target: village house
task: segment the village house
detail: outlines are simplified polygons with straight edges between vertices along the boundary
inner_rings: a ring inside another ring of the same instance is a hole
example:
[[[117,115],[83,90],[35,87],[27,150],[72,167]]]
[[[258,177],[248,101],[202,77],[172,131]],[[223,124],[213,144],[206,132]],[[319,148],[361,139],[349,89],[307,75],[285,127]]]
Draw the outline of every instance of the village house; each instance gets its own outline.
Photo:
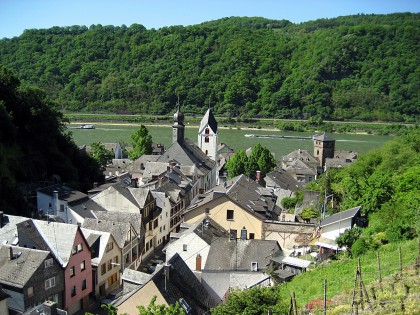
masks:
[[[193,224],[187,224],[185,223],[181,224],[181,231],[178,233],[171,233],[171,240],[164,249],[164,253],[166,254],[166,261],[169,261],[175,254],[179,254],[190,269],[194,272],[200,272],[206,263],[212,241],[216,238],[223,237],[227,237],[228,233],[224,229],[209,218],[205,217],[204,219],[198,221]]]
[[[129,314],[138,314],[137,306],[141,305],[147,307],[154,296],[156,296],[155,305],[171,305],[178,302],[184,310],[186,314],[198,314],[202,315],[209,314],[210,309],[215,307],[216,303],[200,282],[194,275],[179,255],[175,254],[164,266],[159,266],[152,276],[141,285],[114,301],[113,305],[118,308],[118,314],[128,313]]]
[[[337,251],[341,249],[338,246],[335,241],[339,236],[347,230],[352,228],[356,225],[360,226],[364,223],[361,217],[361,205],[326,217],[321,221],[317,239],[315,245],[319,246],[320,250],[320,254],[330,251]]]
[[[8,307],[11,313],[22,313],[31,308],[42,303],[46,300],[54,301],[61,309],[63,305],[63,293],[65,288],[64,273],[61,267],[54,258],[49,251],[13,246],[0,246],[0,286],[9,297],[8,302]]]
[[[261,239],[262,235],[262,224],[265,219],[277,219],[279,211],[275,203],[275,198],[272,192],[244,175],[240,175],[216,187],[208,192],[205,198],[190,206],[184,213],[184,222],[189,223],[193,223],[199,220],[203,220],[206,215],[219,225],[226,230],[236,234],[244,227],[248,230],[247,239]]]
[[[237,289],[245,290],[255,286],[262,287],[267,287],[272,285],[271,276],[266,273],[272,267],[270,259],[274,254],[281,250],[279,244],[275,241],[269,241],[246,238],[247,232],[244,228],[241,232],[241,237],[237,238],[233,235],[227,238],[217,238],[212,241],[206,262],[201,274],[201,282],[217,303],[223,302],[231,291]]]
[[[156,242],[159,223],[159,216],[161,212],[160,208],[156,206],[156,201],[151,192],[150,188],[135,187],[125,186],[122,182],[111,186],[91,198],[93,200],[106,210],[112,212],[142,214],[142,223],[145,229],[145,250],[142,256],[146,257],[152,253]],[[136,250],[136,255],[142,254]]]
[[[114,238],[111,233],[82,228],[81,230],[87,241],[92,254],[92,269],[93,289],[93,293],[96,299],[104,298],[107,294],[119,287],[120,279],[121,252]]]
[[[139,238],[136,230],[131,223],[127,222],[110,221],[86,218],[83,224],[82,228],[98,231],[108,232],[112,235],[120,252],[121,260],[119,268],[122,273],[125,268],[137,269],[140,265],[141,261],[141,255],[139,243]]]
[[[78,226],[70,224],[29,219],[16,225],[17,226],[19,240],[19,245],[24,247],[49,251],[64,271],[64,298],[63,307],[69,314],[73,314],[77,311],[88,308],[89,295],[92,291],[92,278],[91,253],[87,242]],[[55,280],[51,280],[48,286],[52,286]]]

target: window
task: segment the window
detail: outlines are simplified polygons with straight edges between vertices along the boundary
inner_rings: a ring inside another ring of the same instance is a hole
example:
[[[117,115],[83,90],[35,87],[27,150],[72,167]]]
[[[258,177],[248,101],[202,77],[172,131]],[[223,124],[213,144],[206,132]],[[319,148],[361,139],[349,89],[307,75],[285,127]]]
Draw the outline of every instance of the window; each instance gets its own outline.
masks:
[[[32,297],[33,295],[33,286],[32,286],[28,288],[27,291],[28,297]]]
[[[46,280],[45,281],[45,288],[46,290],[55,286],[56,282],[55,284],[55,277],[51,277],[53,278],[50,278]]]
[[[87,282],[85,278],[82,282],[82,290],[85,290],[87,287]]]
[[[101,275],[104,275],[106,272],[106,264],[105,263],[101,265]]]
[[[62,203],[60,206],[60,211],[63,212],[64,212],[64,206]]]
[[[47,268],[52,266],[53,264],[53,259],[51,258],[49,259],[48,259],[44,261],[44,267]]]
[[[82,261],[80,265],[81,271],[82,271],[86,269],[85,261],[86,260]]]
[[[117,264],[119,263],[119,257],[117,256],[115,256],[114,260],[116,265]]]
[[[75,268],[73,265],[70,269],[70,277],[74,277],[75,275]]]
[[[108,252],[113,249],[113,242],[111,242],[107,244],[106,247],[106,252]]]
[[[183,244],[183,251],[187,251],[187,244]]]
[[[233,220],[234,218],[234,210],[227,210],[227,215],[226,219],[229,220]]]
[[[77,245],[77,252],[81,252],[83,250],[83,246],[81,242],[80,244]]]
[[[107,268],[109,272],[112,268],[112,260],[111,258],[108,262],[108,268]]]
[[[209,128],[206,128],[205,130],[205,134],[209,134]]]
[[[209,143],[209,138],[207,135],[205,138],[205,143]]]
[[[110,286],[117,281],[117,273],[114,274],[109,277],[108,278],[108,285]]]
[[[156,219],[153,224],[155,226],[153,227],[155,230],[158,226],[158,219]]]
[[[254,239],[255,238],[255,234],[253,233],[249,233],[249,239]]]
[[[72,255],[75,255],[77,252],[77,247],[75,244],[72,249]]]
[[[72,286],[71,291],[71,295],[73,298],[76,294],[76,287],[74,286]]]

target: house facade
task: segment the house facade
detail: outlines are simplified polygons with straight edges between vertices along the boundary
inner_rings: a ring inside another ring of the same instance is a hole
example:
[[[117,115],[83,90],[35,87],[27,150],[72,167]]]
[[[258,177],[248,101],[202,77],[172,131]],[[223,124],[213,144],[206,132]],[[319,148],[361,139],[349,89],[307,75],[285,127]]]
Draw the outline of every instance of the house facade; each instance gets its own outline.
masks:
[[[106,295],[119,287],[121,274],[120,270],[121,260],[121,253],[115,240],[111,233],[86,229],[82,228],[82,232],[89,244],[92,254],[92,279],[94,296],[98,299],[104,298]]]
[[[64,273],[62,268],[48,251],[12,246],[0,246],[0,286],[9,297],[8,306],[12,312],[23,312],[37,305],[41,304],[46,300],[55,301],[60,308],[63,304],[64,280]]]

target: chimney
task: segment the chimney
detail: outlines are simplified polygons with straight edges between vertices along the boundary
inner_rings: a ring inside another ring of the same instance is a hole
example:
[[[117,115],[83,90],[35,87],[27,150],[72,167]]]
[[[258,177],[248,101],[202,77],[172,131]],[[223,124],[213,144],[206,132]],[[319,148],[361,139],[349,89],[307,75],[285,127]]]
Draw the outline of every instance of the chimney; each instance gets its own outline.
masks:
[[[261,173],[258,169],[256,172],[256,181],[259,182],[261,181]]]
[[[44,314],[47,315],[57,315],[57,303],[53,301],[45,301],[43,304],[44,310]]]
[[[247,230],[244,226],[241,230],[241,234],[240,239],[243,240],[247,240]]]
[[[196,271],[201,271],[201,269],[202,259],[200,254],[197,254],[196,259]]]
[[[9,259],[12,260],[13,260],[14,257],[13,252],[13,248],[11,245],[9,248]]]

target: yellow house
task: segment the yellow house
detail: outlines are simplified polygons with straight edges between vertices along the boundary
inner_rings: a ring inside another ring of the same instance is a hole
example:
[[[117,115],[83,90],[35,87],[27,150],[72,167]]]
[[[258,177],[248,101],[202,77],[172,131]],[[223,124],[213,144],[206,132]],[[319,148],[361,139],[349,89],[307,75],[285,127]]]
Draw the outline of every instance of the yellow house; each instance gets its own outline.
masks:
[[[202,220],[207,215],[219,225],[230,232],[232,237],[240,237],[241,230],[245,228],[247,232],[246,239],[262,239],[262,231],[263,221],[273,217],[275,208],[275,200],[271,194],[263,187],[256,182],[243,175],[241,175],[211,190],[203,200],[189,207],[184,214],[184,222],[189,223],[193,223],[200,219]]]

